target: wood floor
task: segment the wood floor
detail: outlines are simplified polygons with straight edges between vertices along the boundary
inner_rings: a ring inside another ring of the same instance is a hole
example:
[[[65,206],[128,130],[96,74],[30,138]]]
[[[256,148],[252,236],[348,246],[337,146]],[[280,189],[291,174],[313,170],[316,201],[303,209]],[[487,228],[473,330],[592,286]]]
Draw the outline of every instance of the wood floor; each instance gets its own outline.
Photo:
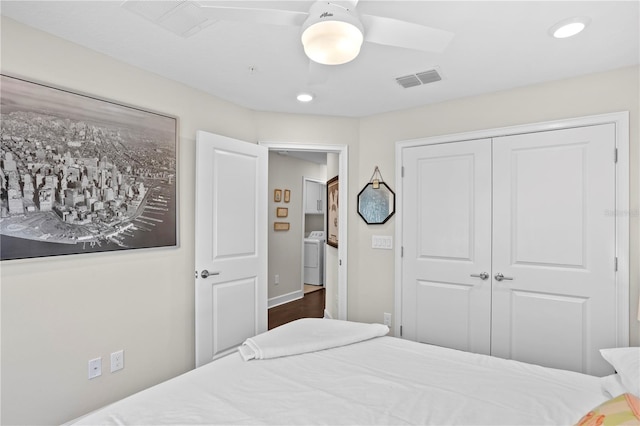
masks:
[[[323,289],[325,287],[321,286],[308,284],[305,283],[304,286],[304,294],[305,294]]]
[[[274,307],[268,310],[268,330],[301,318],[322,318],[324,314],[325,302],[325,289],[320,286],[317,290],[305,294],[303,298],[298,300]]]

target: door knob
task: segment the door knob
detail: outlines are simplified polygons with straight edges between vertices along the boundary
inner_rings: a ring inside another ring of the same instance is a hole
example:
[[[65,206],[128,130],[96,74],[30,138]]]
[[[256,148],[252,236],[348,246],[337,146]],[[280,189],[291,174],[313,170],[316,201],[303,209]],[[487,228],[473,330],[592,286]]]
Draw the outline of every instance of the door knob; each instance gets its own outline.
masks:
[[[514,280],[513,279],[512,277],[507,277],[502,274],[502,273],[498,273],[493,277],[497,280],[496,281],[510,280]]]
[[[487,280],[489,278],[489,274],[487,272],[483,272],[479,274],[472,274],[469,276],[473,277],[477,277],[482,279],[483,280]]]
[[[207,270],[206,269],[201,272],[201,277],[203,278],[207,278],[210,276],[218,275],[221,273],[219,272],[211,272],[211,273]]]

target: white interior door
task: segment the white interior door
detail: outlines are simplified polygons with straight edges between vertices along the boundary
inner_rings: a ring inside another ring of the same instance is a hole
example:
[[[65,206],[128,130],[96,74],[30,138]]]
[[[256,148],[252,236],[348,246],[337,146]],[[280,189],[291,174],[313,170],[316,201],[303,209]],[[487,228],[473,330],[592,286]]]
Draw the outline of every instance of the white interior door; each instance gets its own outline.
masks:
[[[267,330],[267,233],[268,151],[265,147],[205,132],[198,131],[196,142],[196,209],[195,242],[196,277],[195,282],[196,367],[200,366],[228,353],[238,347],[245,339]]]
[[[490,350],[491,290],[490,268],[491,259],[491,139],[479,140],[408,148],[403,155],[404,166],[402,220],[405,227],[403,232],[402,295],[402,336],[412,340],[469,351],[488,354]]]
[[[493,146],[494,155],[493,180],[494,185],[493,260],[492,275],[502,274],[509,279],[493,280],[492,355],[597,375],[610,374],[611,368],[599,355],[598,348],[616,347],[615,215],[611,214],[615,209],[615,124],[586,127],[495,138]]]

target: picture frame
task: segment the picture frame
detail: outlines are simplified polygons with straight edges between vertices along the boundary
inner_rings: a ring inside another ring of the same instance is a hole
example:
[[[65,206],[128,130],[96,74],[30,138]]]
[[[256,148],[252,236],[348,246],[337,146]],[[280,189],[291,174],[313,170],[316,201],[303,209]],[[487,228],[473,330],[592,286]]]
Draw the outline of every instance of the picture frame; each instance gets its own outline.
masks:
[[[336,176],[328,181],[327,180],[326,189],[326,216],[327,220],[326,233],[326,243],[333,247],[338,248],[339,240],[339,176]]]
[[[164,114],[10,75],[0,74],[0,100],[2,108],[1,130],[3,137],[0,167],[4,179],[0,179],[0,260],[6,260],[124,250],[178,246],[178,195],[177,188],[178,118]]]
[[[290,223],[288,222],[274,222],[274,231],[288,231],[290,228]]]
[[[290,197],[291,191],[289,189],[285,189],[284,192],[284,201],[285,203],[289,203],[290,201]]]
[[[275,189],[274,192],[274,202],[281,202],[282,198],[282,190],[280,189]]]
[[[395,193],[389,188],[387,184],[381,181],[374,181],[365,185],[358,195],[357,199],[358,213],[367,224],[372,225],[384,224],[395,214]]]
[[[288,215],[288,208],[282,207],[278,207],[276,210],[276,216],[279,217],[287,217]]]

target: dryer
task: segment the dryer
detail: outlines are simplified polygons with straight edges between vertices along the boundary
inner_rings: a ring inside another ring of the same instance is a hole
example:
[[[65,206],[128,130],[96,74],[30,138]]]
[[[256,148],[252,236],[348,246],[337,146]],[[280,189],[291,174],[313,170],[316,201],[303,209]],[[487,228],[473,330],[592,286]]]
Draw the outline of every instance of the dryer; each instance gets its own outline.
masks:
[[[324,285],[324,243],[325,245],[324,231],[312,231],[307,238],[304,239],[304,283],[314,285]]]

